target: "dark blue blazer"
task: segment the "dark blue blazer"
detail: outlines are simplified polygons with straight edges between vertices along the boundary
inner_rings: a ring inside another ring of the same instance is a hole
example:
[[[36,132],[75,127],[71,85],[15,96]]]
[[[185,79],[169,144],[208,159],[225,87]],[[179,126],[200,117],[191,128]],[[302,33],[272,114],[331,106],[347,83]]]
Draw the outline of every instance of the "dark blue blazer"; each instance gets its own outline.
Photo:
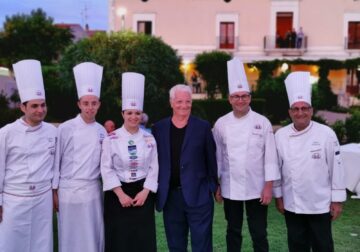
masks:
[[[180,180],[184,199],[188,206],[193,207],[200,206],[210,201],[217,188],[217,174],[216,149],[210,125],[208,122],[192,116],[190,116],[184,138],[180,160]],[[158,187],[156,204],[156,208],[159,212],[164,208],[168,195],[170,183],[171,169],[170,129],[171,123],[171,117],[162,120],[155,124],[152,132],[156,140],[159,160],[159,170]]]

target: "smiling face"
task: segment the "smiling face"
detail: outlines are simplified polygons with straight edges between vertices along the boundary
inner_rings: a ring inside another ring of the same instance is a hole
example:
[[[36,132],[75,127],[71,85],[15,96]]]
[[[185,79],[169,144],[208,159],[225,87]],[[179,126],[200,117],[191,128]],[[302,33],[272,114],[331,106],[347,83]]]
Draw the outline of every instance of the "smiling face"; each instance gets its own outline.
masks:
[[[91,95],[84,95],[86,96],[82,96],[78,102],[78,106],[81,111],[81,113],[80,113],[82,118],[86,123],[90,123],[95,121],[95,119],[96,115],[101,103],[100,102],[98,97]]]
[[[231,105],[235,116],[240,117],[248,113],[248,112],[250,108],[251,96],[248,92],[244,91],[233,92],[229,97],[229,102]]]
[[[133,109],[123,110],[122,114],[124,121],[124,126],[129,132],[133,132],[138,131],[142,116],[142,111]]]
[[[31,100],[25,103],[26,104],[21,104],[21,110],[24,114],[24,118],[25,122],[32,126],[35,126],[41,123],[44,119],[47,113],[47,108],[46,103],[44,99],[34,99],[36,100]]]
[[[289,110],[289,114],[293,122],[296,129],[300,131],[306,128],[310,123],[311,119],[313,115],[313,109],[308,103],[304,102],[295,102],[291,107]]]
[[[177,90],[179,91],[176,91],[173,98],[171,99],[170,100],[170,104],[173,111],[173,116],[176,117],[189,117],[191,112],[192,103],[192,99],[190,94],[188,93],[190,92],[183,91]]]

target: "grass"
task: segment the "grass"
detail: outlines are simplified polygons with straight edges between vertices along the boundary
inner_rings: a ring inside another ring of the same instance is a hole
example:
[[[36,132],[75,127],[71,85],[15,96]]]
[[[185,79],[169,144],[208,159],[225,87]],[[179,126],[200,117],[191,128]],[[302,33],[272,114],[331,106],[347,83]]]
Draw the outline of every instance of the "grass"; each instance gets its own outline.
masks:
[[[360,200],[349,199],[344,204],[342,216],[333,223],[333,235],[335,246],[335,251],[344,252],[350,252],[359,251],[360,245]],[[279,213],[277,211],[273,200],[269,207],[268,216],[268,236],[270,251],[275,252],[287,252],[287,242],[285,221],[283,216]],[[226,252],[226,247],[225,237],[226,229],[226,223],[223,211],[223,206],[219,204],[215,204],[215,208],[213,226],[213,242],[214,252]],[[162,213],[156,212],[157,244],[158,252],[168,252],[162,217]],[[246,221],[244,221],[243,232],[243,242],[242,251],[247,252],[253,251]],[[57,239],[54,239],[55,249],[57,243]],[[57,234],[55,227],[54,234]],[[189,245],[189,251],[191,251],[190,244]],[[54,251],[57,252],[56,248]]]
[[[343,212],[341,217],[333,223],[333,235],[335,247],[335,251],[348,252],[359,251],[360,245],[360,200],[348,199],[343,208]],[[283,216],[276,211],[274,200],[269,207],[268,216],[268,236],[270,251],[277,252],[284,252],[288,251],[287,246],[287,241],[285,221]],[[213,227],[213,242],[214,252],[226,252],[226,247],[225,235],[226,233],[226,222],[224,216],[222,205],[216,204],[215,209]],[[166,241],[161,213],[156,213],[157,243],[158,251],[163,252],[168,251]],[[253,251],[250,237],[246,221],[245,220],[243,228],[243,239],[242,252]],[[189,244],[189,252],[191,250]]]

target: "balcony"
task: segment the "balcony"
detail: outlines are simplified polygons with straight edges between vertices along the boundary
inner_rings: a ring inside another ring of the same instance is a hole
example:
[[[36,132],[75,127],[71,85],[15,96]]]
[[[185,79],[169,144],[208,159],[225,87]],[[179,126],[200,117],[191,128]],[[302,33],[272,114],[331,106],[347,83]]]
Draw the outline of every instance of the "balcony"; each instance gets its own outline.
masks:
[[[268,57],[268,55],[294,56],[302,56],[307,50],[307,36],[305,36],[302,40],[298,39],[295,41],[287,40],[279,38],[276,38],[276,36],[265,36],[264,39],[264,51]]]

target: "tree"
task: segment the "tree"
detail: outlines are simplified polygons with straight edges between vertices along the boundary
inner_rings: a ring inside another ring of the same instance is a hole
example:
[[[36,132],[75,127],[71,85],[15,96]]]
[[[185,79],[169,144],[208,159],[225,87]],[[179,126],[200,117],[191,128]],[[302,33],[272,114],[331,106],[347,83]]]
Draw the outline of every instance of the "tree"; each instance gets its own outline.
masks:
[[[41,61],[43,65],[46,65],[57,59],[59,55],[72,41],[72,35],[69,29],[60,28],[53,25],[53,19],[47,16],[45,12],[40,9],[32,11],[30,15],[21,14],[17,14],[10,17],[6,17],[3,30],[0,34],[0,63],[10,68],[13,63],[23,59],[31,58]]]
[[[266,113],[271,121],[273,123],[277,123],[288,118],[288,111],[289,105],[285,86],[284,81],[288,73],[284,73],[277,77],[267,78],[258,81],[258,87],[254,94],[254,98],[263,98],[265,101]]]
[[[337,96],[332,92],[331,87],[331,83],[328,78],[329,71],[330,67],[330,65],[327,60],[321,60],[319,64],[320,65],[319,72],[319,79],[317,85],[313,90],[313,98],[314,102],[313,106],[317,108],[318,109],[327,109],[329,110],[337,106]],[[330,63],[332,62],[331,60]]]
[[[140,73],[145,76],[145,102],[144,109],[149,115],[152,122],[157,120],[169,113],[168,91],[174,84],[179,83],[182,79],[182,75],[179,68],[180,60],[173,49],[158,38],[151,36],[129,32],[121,32],[108,35],[99,33],[92,37],[81,41],[68,47],[59,63],[59,71],[61,80],[62,88],[69,90],[65,92],[76,94],[76,91],[72,68],[79,63],[86,61],[91,61],[104,67],[101,95],[102,104],[99,113],[98,120],[101,121],[111,118],[119,121],[121,109],[121,73],[131,71]],[[76,100],[71,100],[71,103],[75,104]]]
[[[197,55],[194,62],[196,70],[200,73],[201,77],[206,81],[207,85],[206,90],[209,98],[213,98],[218,88],[224,98],[226,97],[228,92],[227,75],[227,62],[231,59],[230,55],[224,52],[220,51],[213,51],[211,52],[205,52]]]

